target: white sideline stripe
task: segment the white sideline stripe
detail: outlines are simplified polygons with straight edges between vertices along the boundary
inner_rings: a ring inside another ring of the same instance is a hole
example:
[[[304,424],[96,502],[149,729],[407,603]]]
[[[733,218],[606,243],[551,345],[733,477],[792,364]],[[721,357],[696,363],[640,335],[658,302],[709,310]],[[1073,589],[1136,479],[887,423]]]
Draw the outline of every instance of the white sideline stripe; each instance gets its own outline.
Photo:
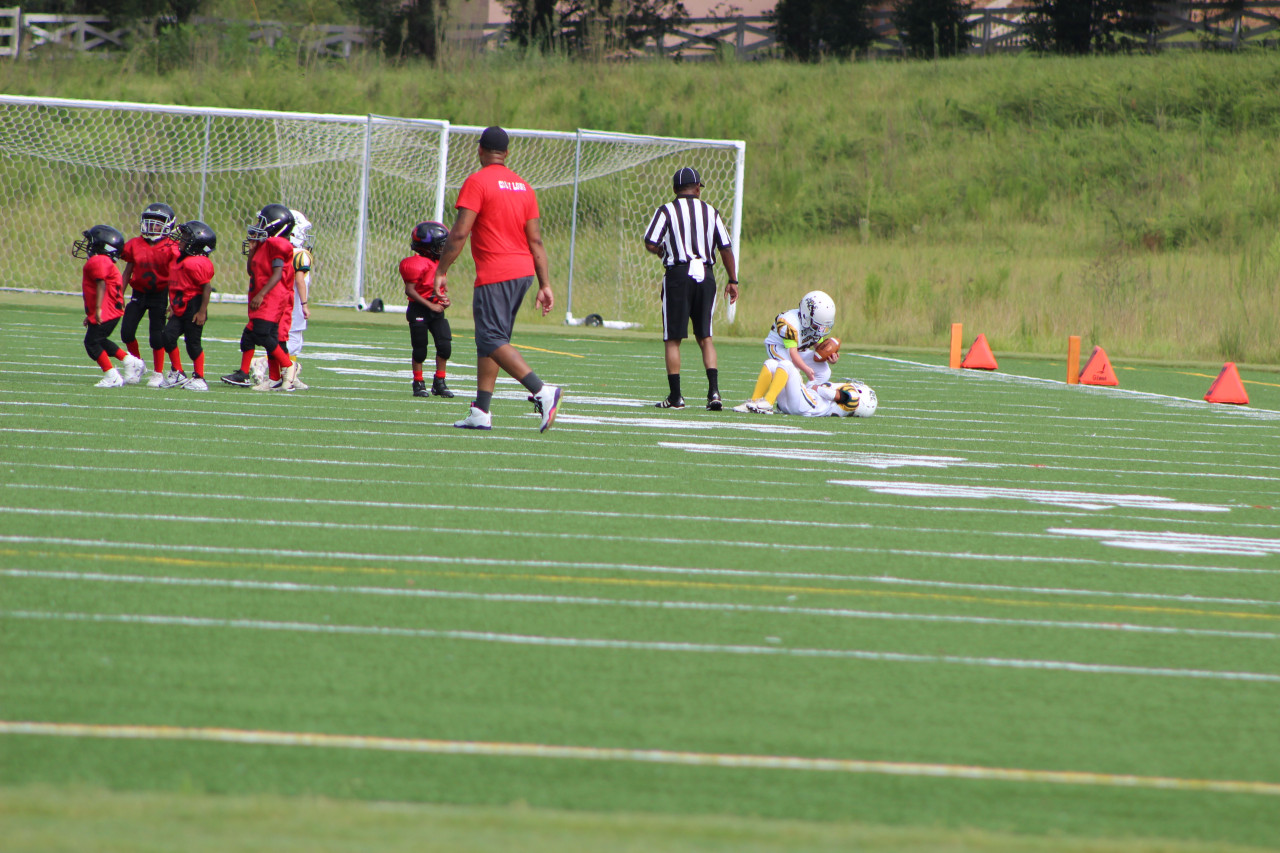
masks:
[[[112,575],[103,573],[0,569],[0,575],[19,578],[188,587],[203,587],[242,590],[384,596],[388,597],[479,601],[501,603],[571,605],[683,611],[742,612],[873,620],[1052,628],[1267,640],[1280,640],[1278,633],[1140,625],[1129,623],[1014,619],[990,617],[867,611],[842,608],[817,608],[776,605],[755,605],[732,603],[608,598],[520,593],[478,593],[416,588],[320,585],[291,582],[250,581],[213,578],[184,578],[165,576]]]
[[[465,741],[338,734],[151,725],[109,725],[23,721],[0,721],[0,734],[7,735],[219,743],[513,758],[558,759],[745,769],[826,772],[1145,789],[1280,796],[1280,784],[1261,781],[1188,778],[925,763],[681,751],[502,742]]]
[[[411,555],[262,548],[168,544],[163,547],[172,552],[305,558],[315,560],[351,560],[369,562],[410,563],[564,569],[568,570],[633,572],[658,575],[766,578],[902,584],[955,588],[1059,593],[1044,589],[894,578],[890,576],[869,576],[763,570],[678,567],[596,561],[524,560],[457,556],[451,557],[422,554]],[[1256,574],[1280,574],[1280,570],[1172,564],[1133,563],[1063,558],[1043,562],[1172,571]],[[151,551],[156,547],[150,543],[15,535],[0,535],[0,542]],[[878,549],[877,553],[1015,562],[1034,561],[1041,558],[1017,556],[1002,558],[984,555]],[[1252,603],[1248,600],[1199,598],[1169,595],[1166,599]],[[1113,595],[1105,591],[1065,590],[1061,594],[1086,595]],[[1152,597],[1158,594],[1114,593],[1133,597]]]
[[[996,499],[1019,500],[1085,510],[1103,510],[1113,508],[1131,508],[1194,512],[1229,512],[1231,508],[1227,506],[1178,502],[1170,498],[1131,494],[1117,494],[950,484],[892,481],[835,479],[827,481],[832,484],[865,488],[875,493],[930,498],[952,498],[964,500]]]
[[[884,469],[909,466],[938,468],[959,467],[999,467],[993,463],[972,462],[961,457],[943,456],[923,456],[899,454],[846,451],[832,451],[820,449],[806,450],[792,447],[762,448],[709,444],[700,444],[659,441],[659,447],[699,453],[764,457],[792,462],[797,461],[819,462],[826,465],[837,464],[853,465]]]
[[[592,649],[807,658],[917,664],[938,664],[1041,671],[1062,671],[1077,674],[1126,675],[1144,677],[1181,678],[1280,684],[1280,674],[1089,663],[1072,661],[943,655],[849,649],[799,648],[751,645],[561,637],[461,630],[327,624],[144,614],[112,614],[15,610],[0,612],[0,619],[146,625],[169,627],[214,628],[426,639],[572,649]]]
[[[1268,556],[1280,554],[1280,539],[1270,539],[1217,535],[1196,534],[1171,532],[1054,528],[1048,532],[1071,536],[1098,539],[1102,544],[1132,549],[1165,551],[1179,553],[1223,554],[1237,556]]]

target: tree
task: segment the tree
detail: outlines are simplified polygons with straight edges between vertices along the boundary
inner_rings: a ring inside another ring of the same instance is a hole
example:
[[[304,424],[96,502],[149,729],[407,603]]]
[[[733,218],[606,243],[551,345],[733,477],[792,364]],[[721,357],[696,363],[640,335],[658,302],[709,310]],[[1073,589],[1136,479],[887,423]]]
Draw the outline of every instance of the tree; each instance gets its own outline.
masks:
[[[950,57],[964,52],[972,43],[972,31],[974,24],[967,18],[973,6],[968,0],[896,0],[891,17],[906,55],[923,58]]]
[[[537,46],[546,51],[562,49],[575,54],[635,49],[672,31],[688,19],[688,14],[681,0],[501,0],[511,19],[509,36],[521,46]]]
[[[1159,0],[1039,0],[1031,6],[1028,14],[1029,36],[1032,48],[1040,51],[1073,54],[1086,54],[1092,50],[1111,51],[1130,48],[1144,44],[1157,27],[1155,15]]]
[[[415,56],[433,59],[437,56],[444,18],[447,13],[448,0],[347,0],[347,5],[365,25],[373,29],[384,53],[391,56]]]
[[[805,62],[814,62],[826,57],[847,58],[856,51],[868,49],[874,38],[867,0],[778,0],[778,4],[771,14],[774,24],[775,37],[788,55]]]

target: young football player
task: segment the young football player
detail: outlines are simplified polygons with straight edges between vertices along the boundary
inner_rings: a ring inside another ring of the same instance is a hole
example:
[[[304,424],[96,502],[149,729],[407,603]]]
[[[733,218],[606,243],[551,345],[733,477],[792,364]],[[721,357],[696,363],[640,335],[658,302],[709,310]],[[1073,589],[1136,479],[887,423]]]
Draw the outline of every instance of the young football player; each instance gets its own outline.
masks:
[[[875,392],[859,380],[808,382],[805,375],[789,360],[771,358],[764,363],[757,384],[757,389],[767,385],[768,391],[757,392],[760,396],[734,408],[734,411],[766,413],[779,412],[783,414],[809,416],[846,416],[869,417],[875,413],[878,403]]]
[[[411,248],[414,254],[401,261],[399,268],[408,302],[406,313],[411,338],[413,379],[412,392],[415,397],[441,396],[447,398],[456,396],[446,385],[446,365],[451,353],[451,327],[443,312],[452,303],[445,292],[435,290],[435,273],[450,231],[441,222],[428,221],[417,224],[411,232]],[[435,343],[435,371],[430,392],[425,388],[424,365],[428,351],[428,333]]]
[[[249,226],[242,249],[247,258],[249,280],[248,323],[242,334],[240,345],[242,360],[238,370],[221,378],[228,384],[249,388],[252,382],[250,372],[255,347],[261,347],[267,354],[270,361],[270,379],[253,387],[257,390],[291,390],[296,374],[296,367],[280,343],[279,327],[285,311],[290,309],[293,290],[293,248],[288,239],[294,224],[293,216],[287,205],[267,204],[258,214],[255,223]]]
[[[818,344],[829,337],[835,320],[836,310],[834,302],[824,291],[811,291],[802,298],[798,307],[779,314],[764,341],[766,360],[786,361],[803,377],[805,383],[820,383],[830,380],[832,363],[838,361],[838,352],[833,354],[827,362],[814,359]],[[763,372],[755,390],[746,404],[735,407],[734,411],[771,411],[777,395],[767,396],[768,385]]]
[[[293,251],[294,286],[290,308],[283,314],[279,329],[280,341],[297,367],[292,390],[306,390],[308,386],[297,376],[303,368],[298,358],[303,345],[303,335],[310,315],[307,305],[312,256],[310,252],[310,229],[312,224],[300,210],[291,209],[295,223],[289,238]],[[251,372],[255,385],[261,384],[267,377],[269,366],[267,357],[255,357],[251,364]]]
[[[178,255],[177,244],[171,239],[176,219],[173,209],[166,203],[152,203],[141,214],[140,236],[127,240],[120,255],[126,262],[123,273],[123,287],[133,289],[120,325],[122,342],[133,356],[141,357],[136,332],[144,314],[149,318],[149,344],[151,348],[154,373],[147,383],[151,387],[160,387],[164,380],[179,376],[185,381],[180,359],[172,362],[170,377],[164,374],[164,351],[160,337],[166,322],[165,311],[167,306],[170,268]]]
[[[208,391],[208,386],[204,377],[204,354],[201,341],[211,292],[214,268],[209,256],[216,246],[216,234],[205,222],[194,220],[178,225],[176,243],[180,253],[177,262],[173,265],[169,291],[171,315],[162,332],[162,342],[171,359],[176,361],[178,338],[182,337],[193,363],[193,371],[190,380],[161,383],[162,388],[184,385],[190,391]]]
[[[137,383],[145,370],[145,363],[139,358],[130,354],[109,338],[124,313],[122,276],[116,265],[125,244],[123,234],[112,226],[96,225],[82,233],[82,239],[74,242],[71,256],[86,260],[82,273],[82,295],[86,315],[83,324],[86,329],[84,344],[87,353],[101,368],[104,375],[95,387],[108,388]],[[121,361],[125,370],[124,376],[112,363],[111,358]]]

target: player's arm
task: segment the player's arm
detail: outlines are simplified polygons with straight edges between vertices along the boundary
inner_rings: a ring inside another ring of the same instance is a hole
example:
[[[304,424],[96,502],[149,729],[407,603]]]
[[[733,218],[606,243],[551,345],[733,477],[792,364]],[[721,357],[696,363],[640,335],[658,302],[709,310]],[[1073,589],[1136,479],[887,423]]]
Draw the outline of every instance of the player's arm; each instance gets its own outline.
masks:
[[[284,262],[280,259],[275,259],[272,263],[272,272],[264,287],[251,299],[249,305],[250,309],[255,310],[261,306],[270,292],[279,284],[283,277]]]
[[[451,228],[435,274],[435,288],[438,293],[443,294],[447,293],[446,276],[447,270],[457,258],[465,245],[477,218],[477,212],[468,208],[458,208],[458,214]]]
[[[192,318],[192,322],[196,325],[201,326],[205,325],[207,318],[207,313],[212,291],[212,275],[209,280],[204,283],[202,294],[201,307]]]
[[[131,279],[134,266],[132,261],[127,261],[122,274],[122,293],[131,286]]]
[[[404,292],[410,303],[415,302],[436,313],[443,313],[445,305],[439,305],[425,298],[418,292],[414,281],[407,278],[404,282]]]
[[[549,261],[542,238],[539,219],[535,218],[525,221],[525,233],[528,246],[534,261],[535,271],[539,284],[535,302],[540,307],[542,315],[546,316],[554,304],[554,295],[551,289],[549,271]]]
[[[310,319],[310,313],[308,305],[309,293],[309,285],[310,265],[305,270],[295,271],[294,285],[296,297],[300,302],[304,319]]]
[[[96,305],[92,320],[93,324],[101,324],[102,310],[105,300],[107,285],[105,279],[100,278],[95,281],[96,291]]]
[[[806,376],[808,382],[812,382],[815,377],[815,372],[805,361],[801,355],[798,346],[790,346],[787,350],[791,361],[802,374]]]

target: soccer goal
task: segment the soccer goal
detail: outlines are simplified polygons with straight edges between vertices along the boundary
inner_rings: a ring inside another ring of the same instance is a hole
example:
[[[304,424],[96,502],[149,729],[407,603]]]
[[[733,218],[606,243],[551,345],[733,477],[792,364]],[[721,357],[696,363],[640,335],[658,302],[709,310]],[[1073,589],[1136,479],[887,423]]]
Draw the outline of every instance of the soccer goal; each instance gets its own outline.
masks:
[[[263,205],[277,200],[304,212],[316,226],[312,300],[325,304],[364,307],[376,298],[391,306],[405,304],[396,265],[407,254],[410,229],[423,218],[452,222],[454,201],[464,178],[478,167],[475,146],[482,129],[438,120],[240,110],[0,95],[0,253],[7,261],[2,288],[57,292],[78,291],[78,270],[64,255],[82,228],[109,223],[133,237],[141,210],[154,200],[172,204],[180,219],[203,219],[218,233],[216,285],[222,298],[244,295],[239,249],[246,227]],[[560,132],[508,129],[512,142],[508,164],[536,188],[555,289],[563,298],[566,322],[578,323],[588,315],[611,326],[655,322],[661,267],[643,248],[642,234],[655,208],[671,197],[670,177],[679,166],[692,165],[704,176],[704,198],[719,209],[739,246],[745,144],[735,141],[660,138],[588,131]],[[467,283],[474,271],[465,251],[451,279]],[[454,284],[453,294],[460,305],[470,300],[468,291]]]

